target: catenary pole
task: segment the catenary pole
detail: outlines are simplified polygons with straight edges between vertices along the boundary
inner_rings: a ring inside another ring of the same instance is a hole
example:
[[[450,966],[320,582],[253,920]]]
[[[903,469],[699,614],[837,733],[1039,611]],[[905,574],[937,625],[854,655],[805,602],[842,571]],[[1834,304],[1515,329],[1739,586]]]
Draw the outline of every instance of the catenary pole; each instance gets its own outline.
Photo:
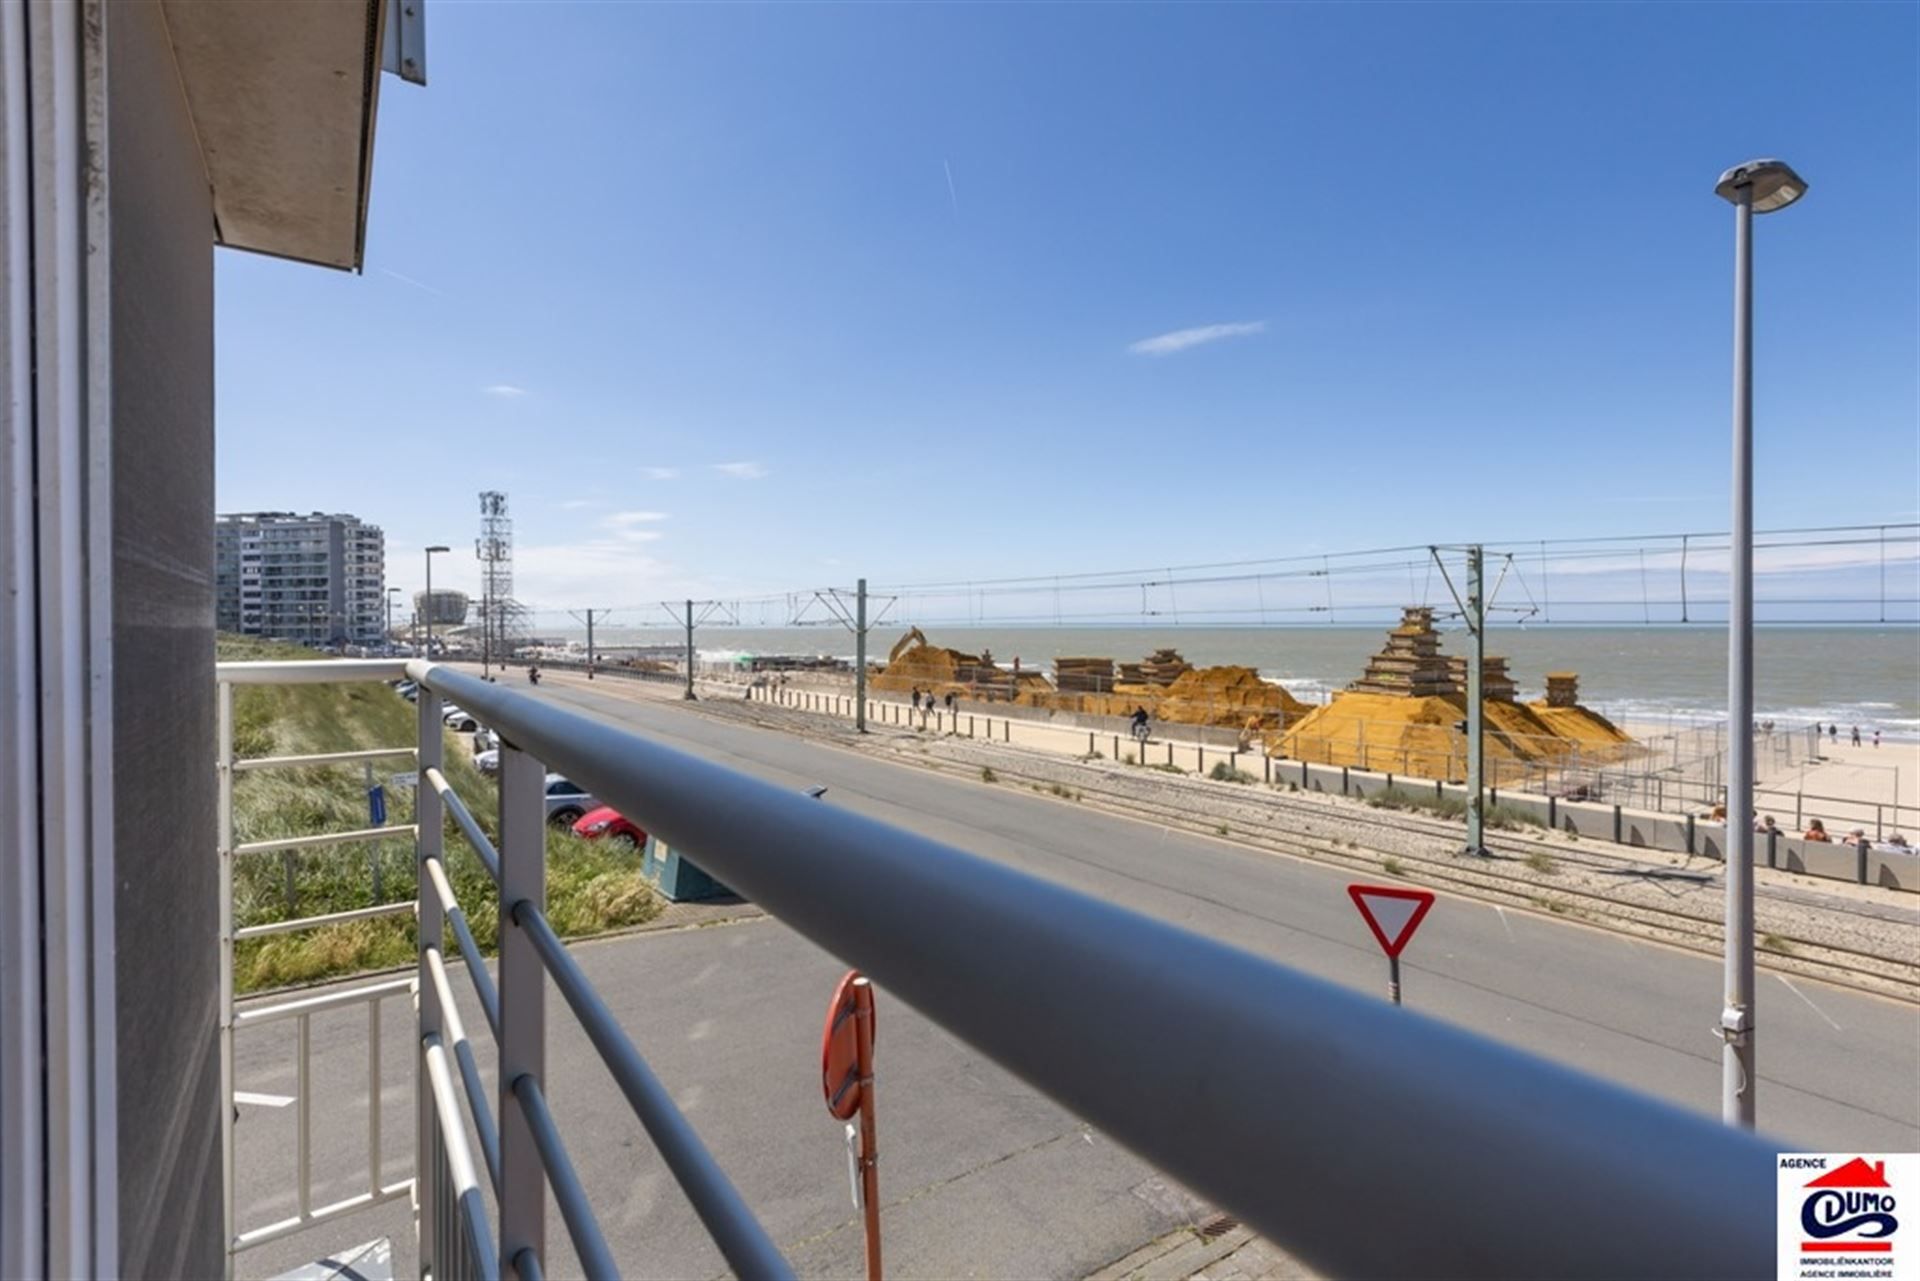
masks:
[[[856,654],[855,683],[855,727],[857,733],[866,733],[867,679],[867,580],[862,578],[857,581],[856,594],[856,625],[855,632]]]

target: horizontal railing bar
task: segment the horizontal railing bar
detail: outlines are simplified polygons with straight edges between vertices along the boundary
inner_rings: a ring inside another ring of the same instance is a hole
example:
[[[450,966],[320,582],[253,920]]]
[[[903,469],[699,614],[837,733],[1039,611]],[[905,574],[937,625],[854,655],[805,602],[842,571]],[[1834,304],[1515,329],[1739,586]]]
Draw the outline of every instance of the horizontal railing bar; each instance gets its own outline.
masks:
[[[237,1235],[232,1244],[232,1251],[239,1252],[272,1242],[302,1231],[319,1222],[410,1195],[415,1184],[412,1178],[383,1186],[378,1195],[366,1192],[317,1208],[305,1216],[296,1215]]]
[[[497,850],[479,826],[466,805],[439,769],[431,768],[425,772],[425,779],[434,789],[496,885],[500,882],[500,859]]]
[[[272,685],[365,682],[397,680],[406,676],[409,659],[316,659],[305,661],[232,661],[216,663],[216,680],[239,685]]]
[[[452,928],[472,983],[480,1001],[491,1032],[498,1039],[500,1024],[500,999],[491,974],[484,962],[463,909],[456,900],[440,858],[429,858],[424,861],[430,880],[447,922]]]
[[[510,918],[526,930],[547,969],[715,1243],[737,1276],[757,1278],[791,1278],[793,1271],[706,1148],[546,920],[531,903],[523,899],[510,907]]]
[[[616,1281],[621,1275],[555,1124],[538,1081],[531,1074],[522,1074],[513,1083],[513,1092],[521,1105],[556,1201],[567,1226],[585,1277]]]
[[[423,1040],[430,1086],[448,1166],[447,1174],[456,1190],[463,1229],[467,1232],[474,1260],[483,1278],[497,1278],[499,1274],[497,1254],[487,1225],[485,1208],[460,1112],[455,1101],[444,1048],[439,1035],[428,1035]]]
[[[290,756],[239,758],[232,763],[232,768],[237,772],[361,762],[400,757],[413,758],[416,754],[416,748],[408,746]]]
[[[282,850],[317,847],[402,837],[413,837],[417,829],[411,823],[331,833],[282,838],[239,844],[233,850],[234,855],[245,855]]]
[[[1700,1278],[1764,1276],[1772,1266],[1773,1142],[1014,869],[662,746],[636,733],[420,660],[408,670],[821,947],[864,971],[923,1014],[1319,1270],[1328,1274],[1608,1277],[1659,1270]],[[610,1065],[639,1060],[577,971],[561,987]],[[557,981],[567,970],[549,930],[541,951]],[[1394,1231],[1379,1230],[1378,1206],[1397,1207]],[[1513,1233],[1514,1223],[1553,1223],[1553,1232]]]
[[[443,956],[438,948],[428,947],[424,951],[441,1012],[443,1041],[451,1038],[468,1105],[479,1139],[492,1186],[497,1190],[500,1184],[500,1140],[475,1057],[447,977]]]
[[[234,938],[238,940],[310,929],[357,920],[389,915],[412,914],[416,908],[412,899],[316,916],[243,927],[234,930]]]
[[[344,1007],[368,1001],[378,1001],[410,990],[414,981],[412,977],[403,977],[298,999],[259,1009],[244,1010],[235,1015],[235,1027],[261,1025],[325,1010]]]

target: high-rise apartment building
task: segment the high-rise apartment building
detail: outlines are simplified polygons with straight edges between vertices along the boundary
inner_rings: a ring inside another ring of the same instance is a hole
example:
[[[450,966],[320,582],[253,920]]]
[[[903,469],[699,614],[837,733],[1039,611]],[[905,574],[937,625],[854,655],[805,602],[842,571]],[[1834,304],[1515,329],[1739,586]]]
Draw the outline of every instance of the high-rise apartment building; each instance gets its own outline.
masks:
[[[216,524],[216,622],[220,631],[284,640],[316,648],[338,643],[373,646],[382,643],[385,621],[384,540],[382,529],[345,514],[262,512],[220,515]]]

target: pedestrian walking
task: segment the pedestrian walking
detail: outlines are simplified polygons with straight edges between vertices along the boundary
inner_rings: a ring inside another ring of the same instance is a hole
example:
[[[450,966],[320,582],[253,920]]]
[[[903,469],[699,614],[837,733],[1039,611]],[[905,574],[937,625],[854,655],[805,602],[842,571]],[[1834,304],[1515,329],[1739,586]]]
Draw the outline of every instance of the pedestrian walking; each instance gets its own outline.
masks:
[[[1837,744],[1838,740],[1838,727],[1836,722],[1829,725],[1829,734],[1830,742]]]
[[[921,702],[921,690],[916,686],[912,688],[911,695],[913,709],[916,713],[920,710]]]
[[[1872,735],[1872,746],[1877,750],[1881,745],[1881,729],[1875,728]]]
[[[1862,745],[1862,739],[1859,727],[1856,725],[1851,727],[1851,746],[1858,747]]]

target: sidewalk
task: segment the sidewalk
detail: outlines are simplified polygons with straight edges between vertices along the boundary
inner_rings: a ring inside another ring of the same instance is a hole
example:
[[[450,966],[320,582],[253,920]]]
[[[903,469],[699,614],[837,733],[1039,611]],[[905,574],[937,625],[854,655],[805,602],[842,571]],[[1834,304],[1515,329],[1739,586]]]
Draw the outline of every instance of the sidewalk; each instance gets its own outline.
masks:
[[[1199,1225],[1176,1229],[1093,1274],[1085,1281],[1317,1281],[1320,1275],[1223,1214]]]

